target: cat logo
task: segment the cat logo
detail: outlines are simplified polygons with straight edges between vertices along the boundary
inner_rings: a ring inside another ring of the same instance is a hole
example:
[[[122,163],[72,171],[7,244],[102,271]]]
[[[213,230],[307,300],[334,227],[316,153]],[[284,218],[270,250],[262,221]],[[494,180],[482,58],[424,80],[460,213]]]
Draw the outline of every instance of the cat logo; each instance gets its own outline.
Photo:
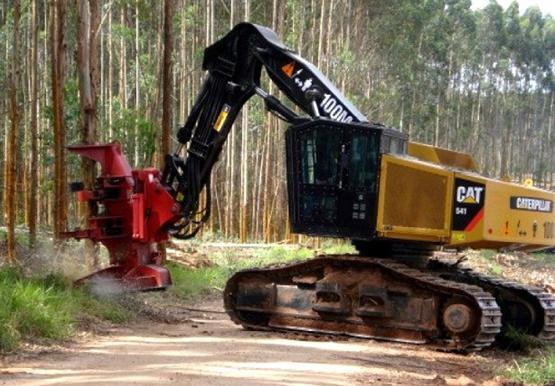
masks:
[[[456,192],[456,199],[458,203],[473,204],[480,204],[484,187],[472,186],[458,186]]]
[[[282,71],[289,77],[291,78],[292,77],[295,65],[295,62],[293,61],[291,62],[286,64],[281,67]]]
[[[452,231],[470,232],[480,223],[484,215],[484,205],[486,197],[486,188],[484,184],[478,182],[466,180],[461,178],[455,178],[455,182],[454,195],[453,199],[455,202],[453,206],[453,220]],[[452,242],[463,242],[457,239],[452,238]]]

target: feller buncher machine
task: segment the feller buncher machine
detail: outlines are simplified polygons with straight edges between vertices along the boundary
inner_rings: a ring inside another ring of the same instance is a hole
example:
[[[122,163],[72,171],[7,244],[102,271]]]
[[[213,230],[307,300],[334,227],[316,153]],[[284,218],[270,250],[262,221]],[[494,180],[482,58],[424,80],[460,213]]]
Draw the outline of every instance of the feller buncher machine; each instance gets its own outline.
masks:
[[[470,155],[409,141],[405,133],[367,120],[318,69],[283,45],[271,29],[243,22],[204,51],[203,69],[208,73],[186,122],[177,132],[179,145],[173,154],[167,155],[162,172],[155,168],[132,170],[118,144],[71,146],[70,150],[99,163],[102,168],[93,188],[85,189],[81,183],[71,184],[80,201],[88,202],[90,210],[89,227],[66,233],[70,237],[90,239],[105,245],[110,254],[111,266],[84,278],[83,282],[107,277],[133,290],[163,289],[172,284],[169,273],[160,263],[159,243],[171,238],[193,238],[210,214],[210,175],[234,122],[244,103],[255,94],[264,100],[266,109],[289,124],[285,143],[290,223],[294,232],[312,236],[350,238],[360,254],[354,255],[325,255],[295,264],[237,272],[229,279],[223,293],[225,309],[234,322],[252,330],[289,330],[428,344],[450,350],[478,350],[492,344],[510,325],[545,340],[555,340],[555,297],[541,289],[482,274],[430,258],[438,247],[454,249],[481,248],[531,251],[555,246],[554,192],[492,179],[480,175]],[[262,69],[297,109],[290,108],[260,86]],[[207,193],[206,207],[199,208],[202,189]]]

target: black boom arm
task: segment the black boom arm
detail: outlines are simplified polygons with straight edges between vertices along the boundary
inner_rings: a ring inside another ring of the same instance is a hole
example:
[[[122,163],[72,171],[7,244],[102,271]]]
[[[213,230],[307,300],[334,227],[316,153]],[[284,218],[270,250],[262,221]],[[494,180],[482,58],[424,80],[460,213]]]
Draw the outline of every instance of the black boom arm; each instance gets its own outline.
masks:
[[[220,40],[204,50],[203,69],[208,72],[199,94],[183,127],[178,130],[177,137],[180,144],[175,153],[166,156],[162,181],[180,206],[182,220],[171,228],[174,237],[185,238],[194,236],[210,214],[210,174],[237,115],[246,101],[256,93],[264,99],[267,109],[285,121],[293,123],[313,118],[324,117],[342,122],[368,122],[363,114],[352,105],[317,68],[284,46],[273,31],[264,27],[248,23],[241,23]],[[260,88],[260,77],[263,66],[269,77],[286,96],[309,116],[301,117],[284,105],[277,99]],[[206,207],[199,211],[199,196],[206,185],[208,194]],[[186,157],[181,155],[186,148]]]

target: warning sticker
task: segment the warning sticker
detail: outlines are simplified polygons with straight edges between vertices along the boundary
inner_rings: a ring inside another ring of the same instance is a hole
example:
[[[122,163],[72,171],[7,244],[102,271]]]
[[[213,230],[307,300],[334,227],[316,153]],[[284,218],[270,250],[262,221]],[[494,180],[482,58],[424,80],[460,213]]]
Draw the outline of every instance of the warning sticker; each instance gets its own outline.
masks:
[[[222,109],[214,125],[214,129],[219,132],[223,126],[225,122],[230,110],[230,106],[226,104],[225,104]]]
[[[456,242],[463,242],[466,240],[466,236],[464,232],[457,231],[459,232],[452,232],[452,240]]]
[[[290,62],[281,67],[282,71],[289,77],[291,78],[293,74],[295,65],[295,62]]]

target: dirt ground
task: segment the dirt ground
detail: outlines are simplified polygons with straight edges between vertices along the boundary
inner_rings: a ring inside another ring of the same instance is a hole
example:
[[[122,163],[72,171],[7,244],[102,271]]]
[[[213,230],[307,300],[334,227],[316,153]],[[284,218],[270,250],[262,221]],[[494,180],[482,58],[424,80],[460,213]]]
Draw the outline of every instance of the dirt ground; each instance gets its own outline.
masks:
[[[191,306],[204,311],[191,311],[183,307],[181,323],[163,323],[143,320],[124,327],[101,328],[97,334],[80,339],[67,346],[41,353],[24,354],[23,358],[6,360],[0,370],[0,385],[102,385],[111,384],[134,385],[171,384],[196,385],[347,385],[362,384],[399,385],[464,385],[481,384],[500,385],[494,380],[496,368],[509,361],[508,355],[491,349],[481,354],[462,355],[438,352],[419,346],[353,339],[336,340],[332,341],[325,337],[246,331],[233,324],[222,311],[222,307],[218,299]]]
[[[224,312],[220,297],[216,295],[197,304],[188,304],[165,293],[148,293],[135,295],[131,301],[141,309],[140,318],[129,325],[117,326],[98,321],[88,322],[86,332],[65,346],[44,348],[29,345],[18,355],[0,359],[0,385],[104,385],[108,384],[133,385],[171,384],[188,385],[361,385],[365,384],[388,385],[514,385],[498,376],[499,372],[511,363],[516,355],[493,348],[467,355],[440,352],[421,346],[355,339],[343,339],[287,333],[247,331],[233,324]],[[535,266],[534,260],[520,256],[500,255],[489,261],[470,255],[469,265],[486,272],[496,265],[501,267],[505,276],[532,284],[541,284],[552,290],[555,286],[554,269],[543,264]],[[204,266],[204,259],[221,247],[212,246],[204,249],[182,249],[192,267]],[[248,251],[242,251],[238,255],[248,255]]]

